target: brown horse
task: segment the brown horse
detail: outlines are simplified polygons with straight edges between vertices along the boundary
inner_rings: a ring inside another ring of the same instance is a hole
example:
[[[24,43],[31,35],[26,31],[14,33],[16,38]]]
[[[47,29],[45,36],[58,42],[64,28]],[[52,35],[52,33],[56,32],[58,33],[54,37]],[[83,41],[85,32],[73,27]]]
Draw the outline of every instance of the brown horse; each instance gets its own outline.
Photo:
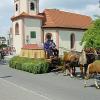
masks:
[[[63,60],[64,62],[64,75],[65,75],[69,74],[72,78],[74,74],[75,76],[75,66],[77,63],[79,59],[79,54],[78,56],[76,52],[71,52],[73,51],[66,53],[65,52]],[[68,72],[69,72],[69,73],[68,74]]]
[[[95,61],[92,63],[88,65],[87,73],[85,79],[85,88],[87,84],[86,85],[86,80],[88,80],[92,74],[98,75],[96,74],[100,73],[100,60],[96,60],[98,61]],[[100,88],[98,84],[96,78],[95,80],[95,84],[96,88]]]
[[[93,63],[93,62],[95,59],[95,55],[97,55],[95,49],[93,48],[87,48],[83,50],[81,51],[83,52],[78,52],[74,51],[68,52],[64,54],[64,59],[63,57],[64,63],[64,69],[65,67],[64,72],[66,76],[68,71],[71,77],[73,76],[74,73],[75,75],[75,66],[79,66],[80,68],[81,73],[82,77],[85,75],[86,75],[86,71],[87,71],[88,64]]]

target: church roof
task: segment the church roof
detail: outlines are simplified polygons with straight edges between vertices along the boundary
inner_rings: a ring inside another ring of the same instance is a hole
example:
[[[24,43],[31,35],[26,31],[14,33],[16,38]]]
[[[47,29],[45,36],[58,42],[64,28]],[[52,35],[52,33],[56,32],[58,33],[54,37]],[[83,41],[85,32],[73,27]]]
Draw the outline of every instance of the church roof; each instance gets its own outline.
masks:
[[[30,18],[43,19],[45,17],[41,15],[30,15],[24,12],[22,13],[21,14],[17,16],[13,16],[11,19],[11,20],[15,20],[21,18]]]
[[[62,11],[55,9],[45,9],[43,13],[40,13],[36,15],[30,15],[24,12],[17,16],[13,16],[11,19],[12,21],[20,18],[31,18],[42,19],[43,21],[43,26],[41,27],[46,28],[67,28],[74,29],[72,28],[77,29],[87,29],[89,25],[90,25],[92,21],[91,17],[84,15],[73,13]]]
[[[43,27],[46,28],[53,28],[51,27],[56,28],[72,28],[83,29],[87,29],[87,27],[91,24],[92,20],[89,16],[82,15],[74,13],[73,13],[62,11],[55,9],[47,9],[42,13],[44,13],[45,19]]]

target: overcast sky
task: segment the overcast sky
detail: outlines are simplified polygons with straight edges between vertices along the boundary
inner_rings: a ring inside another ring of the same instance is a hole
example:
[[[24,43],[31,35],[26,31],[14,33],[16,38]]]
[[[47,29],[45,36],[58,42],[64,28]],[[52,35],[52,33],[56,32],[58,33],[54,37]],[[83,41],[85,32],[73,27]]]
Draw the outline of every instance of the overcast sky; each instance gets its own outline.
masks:
[[[40,0],[40,11],[41,13],[44,9],[48,8],[52,9],[50,8],[58,9],[62,10],[67,11],[78,13],[91,16],[93,18],[94,15],[96,14],[100,15],[100,13],[99,2],[98,4],[99,0]],[[0,16],[0,36],[3,35],[3,36],[6,35],[9,30],[9,28],[11,25],[11,19],[10,21],[11,15],[12,17],[14,12],[13,9],[13,1],[15,0],[2,0],[2,2],[0,4],[0,13],[1,11]]]

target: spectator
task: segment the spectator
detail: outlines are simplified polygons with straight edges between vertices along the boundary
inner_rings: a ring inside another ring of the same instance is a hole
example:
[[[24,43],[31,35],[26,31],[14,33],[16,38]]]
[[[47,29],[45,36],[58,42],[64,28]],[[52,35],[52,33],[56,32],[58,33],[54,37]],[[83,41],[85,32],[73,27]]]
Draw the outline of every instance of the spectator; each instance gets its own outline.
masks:
[[[1,51],[1,59],[4,64],[5,54],[5,53],[3,49]]]

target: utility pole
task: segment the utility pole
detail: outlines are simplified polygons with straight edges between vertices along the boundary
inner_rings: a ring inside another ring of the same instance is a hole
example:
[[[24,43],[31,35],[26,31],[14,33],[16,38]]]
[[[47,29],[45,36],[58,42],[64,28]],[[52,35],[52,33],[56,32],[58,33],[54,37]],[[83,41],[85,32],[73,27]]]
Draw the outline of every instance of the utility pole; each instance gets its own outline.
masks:
[[[100,0],[99,1],[99,9],[100,7]]]

